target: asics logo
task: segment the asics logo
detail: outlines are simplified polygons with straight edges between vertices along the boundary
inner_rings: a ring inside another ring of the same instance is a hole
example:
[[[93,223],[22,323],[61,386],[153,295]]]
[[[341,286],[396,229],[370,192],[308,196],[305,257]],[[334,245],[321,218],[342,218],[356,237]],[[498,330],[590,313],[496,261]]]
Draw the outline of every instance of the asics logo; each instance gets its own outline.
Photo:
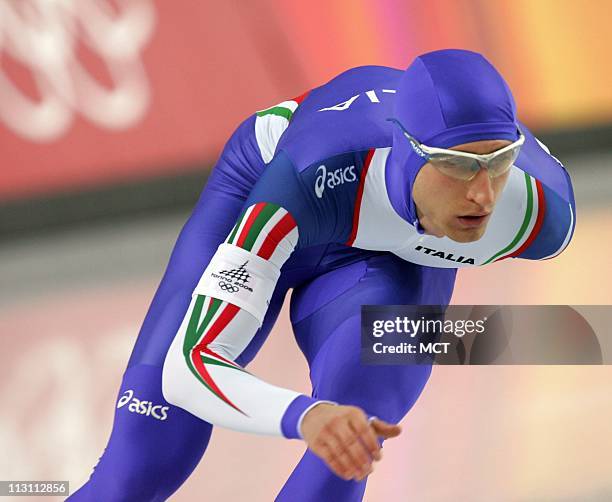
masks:
[[[221,281],[218,283],[220,288],[225,291],[232,293],[237,293],[239,290],[239,288],[230,284],[226,282]]]
[[[122,394],[117,403],[117,409],[127,406],[128,411],[142,415],[149,416],[161,421],[167,420],[169,406],[157,405],[153,404],[151,401],[141,400],[135,397],[133,389],[129,389]]]
[[[330,189],[334,189],[336,186],[356,181],[357,177],[354,170],[356,166],[352,165],[343,168],[339,168],[332,171],[328,171],[326,165],[322,165],[317,168],[316,174],[317,174],[314,187],[316,196],[322,198],[326,185]]]

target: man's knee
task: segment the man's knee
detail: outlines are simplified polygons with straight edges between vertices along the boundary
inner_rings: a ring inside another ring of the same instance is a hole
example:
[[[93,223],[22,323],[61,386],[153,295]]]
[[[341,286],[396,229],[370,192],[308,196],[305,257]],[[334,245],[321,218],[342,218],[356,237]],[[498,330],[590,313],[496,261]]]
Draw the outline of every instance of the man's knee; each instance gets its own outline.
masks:
[[[359,316],[353,316],[346,319],[328,340],[317,356],[311,368],[311,377],[317,398],[337,401],[343,404],[351,404],[360,407],[370,415],[375,415],[389,422],[396,422],[402,419],[412,407],[420,395],[428,380],[431,373],[431,365],[366,365],[361,362],[360,353],[360,339],[359,335],[360,321]]]

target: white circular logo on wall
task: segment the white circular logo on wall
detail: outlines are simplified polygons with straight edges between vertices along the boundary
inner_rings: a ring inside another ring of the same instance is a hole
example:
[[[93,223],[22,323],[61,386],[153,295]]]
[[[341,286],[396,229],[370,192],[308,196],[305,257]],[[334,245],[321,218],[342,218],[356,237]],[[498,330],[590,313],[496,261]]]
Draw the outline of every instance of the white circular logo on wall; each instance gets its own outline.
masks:
[[[140,53],[151,39],[155,24],[155,13],[151,0],[19,0],[0,0],[0,57],[28,70],[37,95],[36,99],[27,93],[24,82],[9,73],[5,67],[0,67],[0,121],[17,134],[33,141],[48,142],[60,138],[69,128],[78,113],[98,126],[109,130],[122,130],[132,126],[145,115],[150,101],[150,90]],[[78,47],[86,48],[104,63],[111,82],[110,86],[101,84],[77,57]]]

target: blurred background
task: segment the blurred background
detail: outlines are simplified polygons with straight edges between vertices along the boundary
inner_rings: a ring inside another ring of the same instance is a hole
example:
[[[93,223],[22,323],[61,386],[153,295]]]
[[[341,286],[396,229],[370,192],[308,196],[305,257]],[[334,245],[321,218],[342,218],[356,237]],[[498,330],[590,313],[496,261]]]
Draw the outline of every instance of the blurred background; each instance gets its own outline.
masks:
[[[371,64],[405,68],[418,53],[451,47],[481,51],[504,75],[514,92],[521,118],[568,168],[574,182],[578,225],[571,246],[557,259],[541,262],[510,260],[459,273],[453,304],[612,304],[612,268],[608,262],[612,238],[612,29],[612,0],[427,0],[241,0],[189,2],[185,0],[0,0],[0,404],[0,479],[68,479],[75,491],[87,478],[108,440],[120,378],[149,304],[163,274],[172,247],[228,136],[246,116],[319,85],[352,66]],[[402,423],[403,436],[385,444],[385,459],[369,479],[365,501],[442,500],[612,500],[612,371],[610,367],[497,367],[437,367],[419,402]],[[172,500],[272,501],[303,452],[302,442],[216,430],[203,461]],[[268,381],[310,394],[307,366],[293,339],[285,309],[274,330],[249,369]]]

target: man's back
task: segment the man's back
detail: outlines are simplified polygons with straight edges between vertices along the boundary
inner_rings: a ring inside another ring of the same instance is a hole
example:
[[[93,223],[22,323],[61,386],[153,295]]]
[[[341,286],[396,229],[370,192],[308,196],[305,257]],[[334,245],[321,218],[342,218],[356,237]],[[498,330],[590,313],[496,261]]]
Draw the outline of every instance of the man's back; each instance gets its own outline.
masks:
[[[347,70],[328,82],[297,97],[287,100],[255,113],[242,122],[228,141],[222,154],[230,164],[221,168],[230,176],[229,167],[237,177],[231,180],[243,179],[244,183],[239,187],[243,193],[248,190],[248,185],[255,182],[263,171],[263,166],[272,160],[276,152],[282,148],[299,171],[315,162],[342,153],[367,150],[371,148],[390,146],[392,138],[391,125],[386,119],[392,115],[394,87],[403,71],[381,66],[362,66]]]

